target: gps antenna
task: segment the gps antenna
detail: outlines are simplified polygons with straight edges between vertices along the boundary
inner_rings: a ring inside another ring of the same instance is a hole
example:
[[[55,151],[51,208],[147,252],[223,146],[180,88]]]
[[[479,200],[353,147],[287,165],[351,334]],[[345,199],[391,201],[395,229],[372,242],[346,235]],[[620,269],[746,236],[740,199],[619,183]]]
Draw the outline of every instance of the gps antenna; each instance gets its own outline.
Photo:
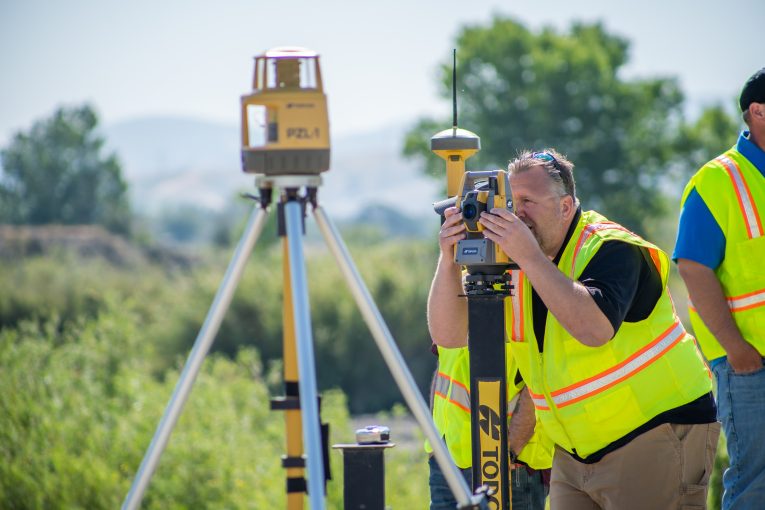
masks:
[[[453,109],[453,128],[457,128],[458,124],[457,117],[457,83],[456,60],[456,47],[453,51],[453,71],[452,75]]]
[[[447,185],[447,197],[454,197],[460,193],[460,185],[465,169],[465,160],[480,150],[480,139],[476,134],[466,130],[458,128],[457,117],[457,83],[456,60],[456,49],[453,49],[452,89],[453,123],[453,127],[442,131],[431,137],[430,144],[431,151],[446,161]]]

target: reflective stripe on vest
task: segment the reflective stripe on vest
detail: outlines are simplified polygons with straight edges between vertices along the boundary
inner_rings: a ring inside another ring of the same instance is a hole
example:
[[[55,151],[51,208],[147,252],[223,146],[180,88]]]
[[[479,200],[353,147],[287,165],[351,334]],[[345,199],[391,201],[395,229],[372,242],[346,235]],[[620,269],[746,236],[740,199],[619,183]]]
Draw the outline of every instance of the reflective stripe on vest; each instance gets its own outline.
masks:
[[[549,410],[550,408],[544,396],[544,395],[535,394],[529,390],[529,392],[535,407],[538,410]]]
[[[441,372],[438,372],[434,385],[434,393],[439,396],[445,399],[448,399],[448,395],[449,385],[451,379],[445,374]]]
[[[468,388],[461,383],[455,380],[452,380],[452,387],[449,401],[466,411],[470,413],[470,394]]]
[[[441,372],[438,372],[436,378],[434,389],[435,394],[445,399],[464,411],[470,414],[470,393],[468,388],[458,381]],[[519,399],[519,392],[508,403],[508,416],[512,416],[515,407]],[[451,394],[447,396],[448,391],[451,383]]]
[[[727,297],[726,299],[731,312],[739,312],[765,305],[765,289],[738,296]],[[688,306],[691,311],[698,313],[693,303],[689,299]]]
[[[573,278],[575,271],[575,263],[581,249],[587,240],[596,232],[600,230],[609,229],[619,230],[631,234],[633,233],[617,223],[608,221],[604,222],[587,224],[581,232],[575,248],[572,260],[570,272],[570,277]]]
[[[715,159],[725,170],[732,182],[744,220],[749,238],[752,239],[763,235],[763,229],[758,210],[757,210],[750,190],[737,163],[723,154]]]
[[[680,322],[676,323],[650,343],[620,363],[601,373],[567,387],[556,390],[550,393],[552,399],[558,409],[595,395],[636,374],[649,366],[682,340],[686,334],[684,328]],[[537,410],[550,410],[549,405],[544,396],[532,392],[531,397]]]
[[[436,380],[434,384],[434,393],[438,396],[466,411],[470,413],[470,401],[469,390],[461,383],[453,379],[446,374],[439,371],[436,376]],[[451,393],[448,392],[451,386]]]
[[[557,407],[561,408],[597,394],[638,373],[656,361],[671,348],[679,343],[686,333],[681,323],[677,322],[657,338],[631,356],[620,363],[601,373],[582,381],[561,389],[553,391],[550,394]]]

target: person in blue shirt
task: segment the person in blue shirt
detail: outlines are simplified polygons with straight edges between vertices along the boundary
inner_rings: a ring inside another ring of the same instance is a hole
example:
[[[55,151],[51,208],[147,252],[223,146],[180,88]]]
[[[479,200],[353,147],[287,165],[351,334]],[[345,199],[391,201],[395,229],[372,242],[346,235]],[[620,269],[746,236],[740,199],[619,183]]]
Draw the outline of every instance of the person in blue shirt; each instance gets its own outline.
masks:
[[[755,73],[744,86],[738,102],[748,129],[741,132],[735,146],[702,167],[686,186],[673,258],[688,289],[691,304],[691,317],[697,337],[714,373],[717,384],[718,416],[726,436],[730,465],[723,477],[723,509],[762,509],[765,504],[765,441],[762,436],[765,409],[765,268],[761,266],[765,252],[765,232],[762,227],[765,216],[765,67]]]

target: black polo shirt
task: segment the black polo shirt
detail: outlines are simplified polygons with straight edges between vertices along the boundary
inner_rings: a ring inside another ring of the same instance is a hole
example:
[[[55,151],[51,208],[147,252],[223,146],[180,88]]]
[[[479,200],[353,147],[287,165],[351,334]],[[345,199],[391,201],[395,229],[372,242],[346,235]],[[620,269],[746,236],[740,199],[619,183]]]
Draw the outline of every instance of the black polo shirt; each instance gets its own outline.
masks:
[[[579,278],[595,302],[617,332],[623,322],[637,322],[647,318],[655,306],[662,293],[663,288],[660,275],[647,250],[639,246],[620,241],[606,241],[586,266]],[[571,455],[577,460],[587,464],[598,462],[608,453],[623,446],[639,435],[663,423],[688,424],[713,423],[716,419],[716,408],[712,392],[677,408],[663,412],[625,436],[583,459],[575,454]],[[544,350],[544,334],[548,312],[546,305],[532,288],[532,304],[533,326],[540,352]],[[553,262],[557,266],[581,216],[580,208],[573,219],[561,248]]]

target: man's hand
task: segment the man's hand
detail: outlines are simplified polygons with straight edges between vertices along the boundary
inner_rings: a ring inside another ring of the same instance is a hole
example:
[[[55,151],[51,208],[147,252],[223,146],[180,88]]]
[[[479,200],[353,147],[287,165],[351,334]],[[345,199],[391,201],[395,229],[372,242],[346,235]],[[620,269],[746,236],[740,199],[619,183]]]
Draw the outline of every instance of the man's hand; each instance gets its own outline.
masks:
[[[727,350],[728,361],[735,373],[740,374],[752,373],[763,368],[763,360],[760,354],[752,345],[745,341],[736,344],[737,347]]]
[[[459,241],[465,238],[465,224],[464,224],[461,211],[455,207],[450,207],[444,211],[445,220],[441,227],[439,234],[439,246],[442,254],[442,258],[447,257],[453,259],[453,254],[454,246]]]
[[[510,411],[514,414],[508,424],[508,448],[519,454],[533,435],[536,422],[535,412],[533,402],[529,393],[528,388],[524,386],[514,409]]]
[[[538,242],[527,225],[514,214],[506,209],[500,208],[493,208],[490,213],[482,213],[479,221],[485,227],[484,236],[500,246],[505,253],[523,268],[525,262],[541,256],[544,257]]]
[[[455,206],[444,211],[445,220],[439,233],[439,246],[441,252],[429,294],[427,307],[428,327],[433,342],[444,347],[461,347],[466,345],[467,331],[467,301],[464,297],[464,289],[462,285],[461,268],[454,260],[454,245],[460,240],[465,238],[465,226],[462,220],[462,214]]]

